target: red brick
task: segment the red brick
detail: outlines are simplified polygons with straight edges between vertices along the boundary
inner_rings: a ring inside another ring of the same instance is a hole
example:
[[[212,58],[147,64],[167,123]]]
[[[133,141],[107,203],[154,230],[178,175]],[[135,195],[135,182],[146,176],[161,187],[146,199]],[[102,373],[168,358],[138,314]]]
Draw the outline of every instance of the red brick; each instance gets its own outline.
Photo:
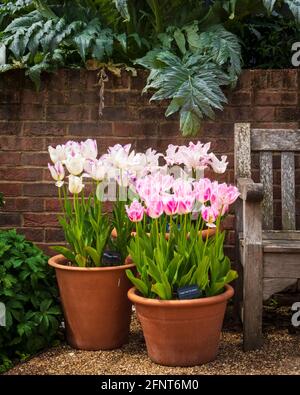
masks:
[[[3,90],[5,91],[1,91],[0,100],[0,104],[10,103],[19,103],[20,101],[20,92],[13,90],[12,91],[8,90]]]
[[[275,108],[273,107],[255,107],[254,106],[253,111],[254,120],[262,122],[274,121],[275,117]]]
[[[267,89],[269,84],[269,71],[267,70],[253,70],[251,71],[252,77],[252,87],[255,89]]]
[[[118,89],[124,90],[125,88],[125,90],[129,89],[130,79],[130,74],[124,70],[122,70],[121,75],[120,77],[119,77],[115,75],[110,72],[107,72],[108,81],[106,82],[105,83],[105,88],[109,89],[120,90]]]
[[[23,127],[23,131],[24,135],[32,136],[30,135],[41,136],[47,135],[51,136],[62,135],[66,135],[67,133],[67,125],[62,123],[52,122],[25,122]]]
[[[59,202],[58,198],[54,199],[46,199],[45,202],[45,211],[52,212],[60,212],[61,210],[60,202]]]
[[[7,181],[37,181],[41,179],[43,170],[42,169],[30,168],[0,168],[0,179]]]
[[[11,183],[5,183],[1,182],[0,185],[0,193],[1,191],[4,195],[4,197],[9,196],[21,196],[22,194],[22,185],[21,183],[17,184]]]
[[[239,77],[237,84],[236,89],[242,89],[249,90],[251,87],[251,83],[252,75],[250,70],[243,70],[242,74]]]
[[[153,136],[157,135],[158,131],[158,124],[151,122],[147,123],[143,122],[144,123],[138,122],[140,123],[132,122],[115,122],[113,135],[119,137],[123,137],[127,136],[129,137],[150,136],[154,137]],[[178,134],[178,130],[177,128],[177,132]]]
[[[21,162],[21,153],[15,152],[8,152],[10,153],[4,152],[0,152],[0,165],[3,166],[1,165],[15,166],[20,164]]]
[[[42,183],[27,183],[23,185],[23,190],[24,196],[30,196],[51,197],[56,197],[58,193],[57,188],[54,184],[54,182],[50,184]]]
[[[98,109],[98,105],[94,105],[96,106],[91,106],[91,121],[96,121],[100,120],[109,121],[130,121],[138,119],[138,109],[134,107],[125,106],[123,107],[112,106],[108,106],[103,109],[103,115],[100,119],[99,116]]]
[[[234,216],[232,215],[227,215],[224,220],[222,224],[225,230],[226,229],[234,229],[234,225],[235,221],[234,220]]]
[[[44,119],[44,107],[40,104],[22,104],[19,109],[19,119],[24,120],[40,120]]]
[[[10,104],[0,104],[0,119],[3,120],[8,121],[12,121],[19,120],[20,118],[20,107],[18,104],[14,104],[8,103]]]
[[[22,165],[29,166],[37,166],[46,167],[47,165],[50,161],[48,152],[31,153],[27,152],[22,152],[22,157],[21,161]]]
[[[264,91],[266,90],[262,91],[256,91],[254,95],[254,101],[256,105],[276,105],[281,104],[281,96],[280,92],[268,91]]]
[[[57,255],[57,252],[55,251],[51,248],[53,245],[57,245],[61,244],[62,246],[62,243],[53,243],[49,244],[45,243],[36,243],[36,246],[41,249],[44,253],[44,254],[48,256],[52,256]]]
[[[54,227],[59,225],[56,214],[35,213],[24,213],[23,216],[24,222],[24,226],[39,227]]]
[[[300,109],[297,107],[282,107],[280,108],[276,108],[276,120],[282,122],[300,121]]]
[[[31,199],[25,198],[16,198],[14,202],[16,212],[17,211],[34,211],[39,212],[44,210],[44,203],[42,199],[34,198],[29,198]],[[6,201],[8,200],[7,198]]]
[[[100,135],[102,135],[107,136],[112,135],[112,123],[108,122],[103,122],[101,119],[97,122],[75,123],[69,124],[69,135],[72,136],[81,136],[85,138],[91,137],[94,138]]]
[[[138,75],[135,77],[131,77],[131,89],[134,90],[142,91],[146,84],[148,73],[146,70],[139,69],[138,71]]]
[[[3,136],[0,140],[0,149],[4,151],[17,151],[21,150],[26,151],[34,151],[39,150],[39,151],[43,150],[44,146],[44,140],[41,138],[22,138],[14,136]]]
[[[27,228],[21,227],[23,228],[18,228],[16,229],[18,233],[23,234],[26,238],[28,240],[34,242],[44,242],[45,238],[45,230],[42,228],[30,228],[32,227]]]
[[[0,135],[19,135],[21,132],[21,123],[16,122],[12,122],[2,121],[0,116]]]
[[[249,91],[243,91],[239,90],[237,91],[233,91],[226,95],[228,99],[230,105],[237,105],[244,106],[251,105],[251,92]]]
[[[20,226],[21,224],[21,214],[17,213],[6,213],[0,212],[0,226],[6,226],[8,225],[13,227],[14,226]]]
[[[45,91],[39,90],[41,91],[37,91],[32,89],[23,89],[21,92],[21,99],[22,103],[27,104],[40,104],[44,102],[45,100]]]
[[[63,230],[59,228],[53,228],[51,229],[47,228],[45,232],[45,241],[48,242],[54,243],[55,242],[65,242],[65,238]]]
[[[269,88],[276,89],[284,89],[297,90],[298,88],[298,71],[295,69],[289,69],[285,70],[281,69],[283,70],[270,70],[269,73]]]
[[[86,107],[82,105],[78,106],[60,105],[49,105],[47,108],[47,120],[56,121],[81,121],[88,120],[89,114],[88,107]]]

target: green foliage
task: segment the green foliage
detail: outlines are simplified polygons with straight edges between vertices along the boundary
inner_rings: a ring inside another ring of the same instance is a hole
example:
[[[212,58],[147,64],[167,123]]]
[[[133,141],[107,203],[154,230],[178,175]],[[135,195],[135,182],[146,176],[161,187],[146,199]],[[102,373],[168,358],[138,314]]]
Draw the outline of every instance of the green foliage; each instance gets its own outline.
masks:
[[[140,223],[137,224],[137,236],[131,240],[128,250],[136,266],[139,276],[135,276],[130,270],[126,271],[128,277],[141,294],[148,298],[158,298],[164,300],[170,300],[176,298],[176,288],[191,285],[197,285],[202,292],[204,297],[216,295],[223,292],[225,285],[237,278],[237,273],[232,270],[229,258],[224,255],[223,248],[225,233],[218,233],[214,236],[203,240],[202,234],[199,230],[200,223],[195,224],[185,218],[184,223],[171,225],[170,236],[167,240],[163,231],[166,227],[165,220],[154,220],[150,226],[150,233],[144,232]]]
[[[117,237],[111,240],[111,248],[116,251],[120,253],[121,257],[121,261],[124,262],[128,254],[127,247],[131,238],[132,224],[127,215],[125,209],[125,202],[117,200],[114,206],[113,211],[113,215],[112,222],[115,229],[117,233]]]
[[[83,267],[98,267],[102,265],[102,259],[104,251],[111,233],[111,226],[107,214],[102,213],[102,203],[95,195],[91,195],[86,200],[83,193],[80,197],[76,193],[72,199],[68,197],[64,186],[63,185],[64,194],[64,198],[60,199],[63,206],[63,214],[59,218],[60,225],[62,226],[68,247],[59,246],[51,247],[56,251],[65,256],[73,265]]]
[[[4,371],[11,366],[13,360],[24,358],[52,344],[57,339],[60,322],[62,317],[58,301],[58,293],[53,270],[47,265],[47,258],[42,251],[31,243],[25,240],[24,236],[17,234],[15,230],[0,231],[0,301],[6,305],[6,326],[0,326],[0,370]]]
[[[295,21],[287,19],[285,17],[278,15],[279,16],[267,17],[260,17],[250,18],[245,21],[241,35],[244,44],[242,47],[242,53],[244,61],[248,66],[258,68],[291,68],[291,50],[293,43],[300,41],[300,31]]]
[[[290,42],[297,40],[300,20],[300,0],[115,0],[66,0],[62,2],[58,0],[16,0],[6,2],[0,10],[0,42],[7,46],[7,64],[0,65],[0,72],[22,67],[38,88],[41,76],[42,71],[52,72],[61,67],[80,67],[93,64],[103,68],[108,64],[112,67],[112,63],[130,66],[134,63],[153,69],[146,88],[153,88],[160,92],[152,97],[153,100],[172,99],[172,104],[166,115],[179,111],[181,129],[184,135],[195,134],[201,129],[201,121],[204,116],[213,117],[214,110],[221,109],[225,101],[221,88],[229,83],[233,87],[241,70],[241,44],[243,49],[244,66],[254,67],[289,67]],[[164,95],[162,86],[164,76],[170,86],[168,94]],[[166,58],[162,61],[158,59],[164,51]],[[174,70],[170,56],[177,61]],[[182,76],[183,67],[188,68]],[[173,83],[177,76],[179,83]],[[258,39],[258,46],[253,41]],[[265,22],[265,26],[261,26],[261,22]]]
[[[3,208],[4,204],[5,204],[4,197],[3,193],[1,191],[0,193],[0,209]]]
[[[232,33],[228,32],[220,25],[213,26],[205,32],[200,32],[197,23],[181,28],[169,28],[170,35],[161,36],[163,46],[147,53],[145,57],[138,60],[137,62],[150,70],[146,89],[157,89],[156,93],[152,96],[151,100],[173,99],[166,111],[166,117],[180,110],[180,124],[183,135],[194,135],[199,131],[201,119],[205,116],[214,118],[213,109],[223,109],[222,103],[227,101],[220,87],[235,82],[241,70],[240,47],[238,40]],[[172,46],[175,42],[182,55],[176,56],[172,50]]]

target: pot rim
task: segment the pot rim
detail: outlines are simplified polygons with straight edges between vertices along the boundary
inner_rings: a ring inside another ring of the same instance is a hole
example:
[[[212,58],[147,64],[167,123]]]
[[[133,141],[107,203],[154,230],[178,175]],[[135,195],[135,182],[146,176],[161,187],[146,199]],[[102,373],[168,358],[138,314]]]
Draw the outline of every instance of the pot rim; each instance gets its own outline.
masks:
[[[136,291],[136,287],[130,288],[128,292],[128,297],[133,303],[142,305],[147,306],[158,307],[183,308],[189,306],[189,307],[204,306],[221,303],[231,298],[234,294],[234,290],[232,286],[226,283],[225,287],[225,291],[221,294],[204,298],[193,299],[183,300],[162,300],[146,298],[142,296],[137,295]]]
[[[135,264],[125,264],[116,266],[94,267],[89,267],[67,266],[62,263],[68,261],[66,257],[65,258],[63,254],[59,254],[49,258],[48,263],[51,266],[57,269],[65,270],[78,271],[105,271],[120,270],[129,269],[135,267]]]

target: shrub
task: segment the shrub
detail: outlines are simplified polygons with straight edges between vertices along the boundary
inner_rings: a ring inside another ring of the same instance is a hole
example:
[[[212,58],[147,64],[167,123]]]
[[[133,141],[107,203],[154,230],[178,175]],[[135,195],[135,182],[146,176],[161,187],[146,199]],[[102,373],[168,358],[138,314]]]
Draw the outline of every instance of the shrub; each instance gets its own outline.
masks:
[[[54,343],[57,338],[61,317],[61,312],[58,302],[58,294],[55,281],[55,275],[47,264],[47,258],[42,251],[30,242],[26,241],[25,236],[17,234],[15,230],[0,231],[0,301],[6,306],[6,326],[0,326],[0,372],[5,370],[12,366],[12,361],[23,359],[36,352]]]

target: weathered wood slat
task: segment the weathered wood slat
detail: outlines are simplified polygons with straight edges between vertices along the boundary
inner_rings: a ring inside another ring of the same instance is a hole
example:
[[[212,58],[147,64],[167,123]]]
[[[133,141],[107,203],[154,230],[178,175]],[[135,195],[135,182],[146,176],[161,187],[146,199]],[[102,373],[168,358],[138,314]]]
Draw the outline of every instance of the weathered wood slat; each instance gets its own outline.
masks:
[[[260,180],[263,185],[263,193],[264,191],[263,198],[262,206],[263,214],[263,229],[273,229],[273,169],[272,156],[272,152],[261,152],[260,157]]]
[[[300,151],[300,130],[280,129],[252,129],[251,134],[251,147],[253,151]]]
[[[262,298],[263,288],[262,277],[263,273],[262,244],[261,207],[260,202],[256,202],[245,200],[243,203],[243,221],[244,229],[243,233],[244,241],[242,251],[243,281],[243,317],[244,351],[251,350],[260,347],[262,343]],[[253,292],[253,284],[255,284],[255,292]]]
[[[282,291],[288,287],[292,285],[297,281],[296,279],[286,278],[264,278],[263,283],[263,300],[267,300],[269,298],[274,294]]]
[[[280,278],[300,278],[300,254],[284,253],[268,253],[264,252],[264,270],[263,277]]]
[[[281,157],[281,188],[282,210],[282,226],[283,230],[293,230],[296,228],[295,213],[295,165],[294,154],[290,152],[282,152]]]
[[[296,241],[273,241],[273,243],[268,242],[270,243],[265,244],[263,248],[264,252],[283,253],[294,253],[294,254],[298,253],[299,255],[299,266],[300,264],[300,243]]]
[[[235,154],[234,158],[235,180],[239,177],[246,178],[251,178],[251,157],[250,134],[250,123],[239,123],[235,124],[234,137],[234,150]]]
[[[298,240],[300,243],[300,231],[286,230],[288,231],[275,230],[271,230],[273,231],[263,231],[263,240],[289,240]]]

